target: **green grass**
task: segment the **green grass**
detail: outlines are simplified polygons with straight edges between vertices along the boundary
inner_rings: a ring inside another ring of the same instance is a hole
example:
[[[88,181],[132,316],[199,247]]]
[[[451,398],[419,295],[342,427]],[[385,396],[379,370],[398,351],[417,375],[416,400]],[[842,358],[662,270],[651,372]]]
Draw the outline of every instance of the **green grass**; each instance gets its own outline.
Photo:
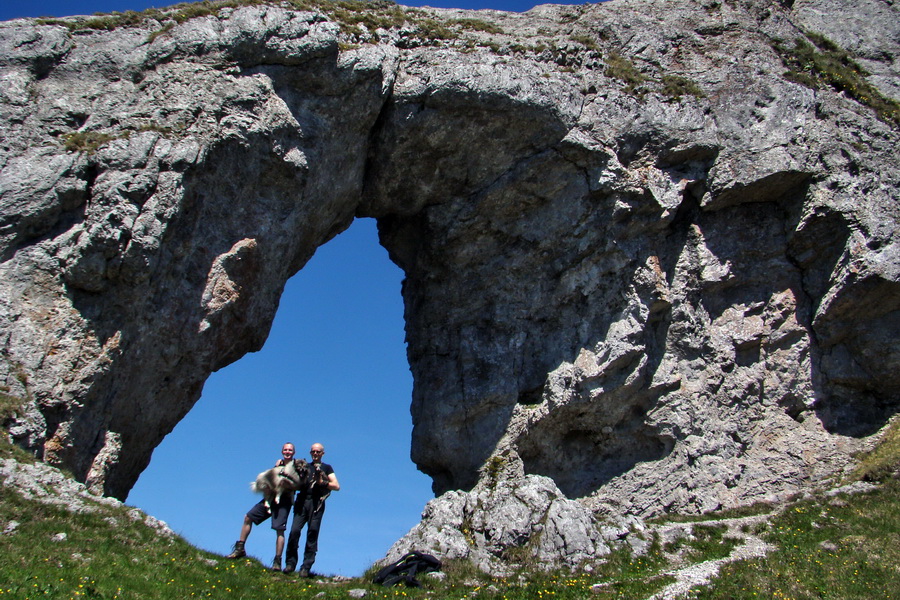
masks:
[[[654,538],[649,549],[644,555],[636,555],[628,548],[623,548],[610,554],[602,565],[594,571],[592,580],[597,587],[593,590],[593,595],[604,600],[615,598],[644,598],[661,589],[674,580],[661,573],[667,565],[660,542]]]
[[[88,132],[73,132],[62,136],[63,144],[64,148],[70,152],[83,152],[92,155],[102,146],[115,139],[115,136],[99,132],[90,131]]]
[[[215,597],[264,598],[272,577],[255,561],[219,561],[218,566],[208,563],[210,556],[179,539],[168,540],[143,524],[134,522],[120,509],[101,508],[95,513],[74,514],[60,508],[25,500],[9,489],[3,488],[0,492],[0,520],[4,525],[14,520],[19,523],[14,534],[0,536],[0,583],[0,597],[21,598],[210,598]],[[260,590],[249,597],[242,592],[248,585]],[[65,533],[65,540],[53,540],[59,533]]]
[[[851,482],[858,480],[872,482],[884,481],[900,474],[900,418],[893,423],[885,433],[878,446],[871,451],[861,454],[858,458],[859,462],[850,477]]]
[[[703,99],[705,95],[697,84],[693,81],[685,77],[673,75],[663,75],[661,80],[662,86],[662,94],[676,102],[680,101],[683,96],[688,95]]]
[[[624,83],[626,92],[637,94],[639,86],[644,83],[647,79],[636,67],[629,59],[617,53],[613,52],[608,55],[605,60],[607,66],[604,73],[607,77],[616,79]]]
[[[371,583],[371,572],[363,577],[324,584],[268,571],[255,559],[230,560],[197,549],[179,538],[168,539],[144,524],[128,517],[125,509],[99,506],[97,512],[74,514],[61,508],[24,499],[14,490],[4,486],[0,490],[0,532],[13,521],[20,523],[12,534],[0,535],[0,599],[72,598],[183,600],[189,598],[260,600],[328,599],[347,598],[350,589],[366,589],[368,598],[478,598],[496,600],[645,599],[673,581],[667,555],[675,550],[689,564],[727,556],[734,544],[719,525],[695,524],[693,536],[664,548],[653,538],[646,553],[636,556],[626,547],[592,563],[590,570],[542,572],[533,569],[534,558],[524,552],[517,572],[506,578],[486,576],[464,561],[447,562],[444,581],[421,576],[422,588],[382,588]],[[889,596],[900,587],[900,481],[888,476],[881,490],[868,494],[833,498],[817,498],[795,503],[774,517],[761,535],[776,548],[767,558],[728,565],[710,585],[694,590],[690,597],[707,599],[794,598],[866,599]],[[58,533],[66,533],[65,539],[53,540]]]
[[[900,529],[900,482],[890,478],[880,491],[832,501],[820,498],[797,503],[773,520],[764,539],[778,546],[776,550],[763,559],[734,563],[724,568],[713,584],[693,593],[690,597],[698,599],[733,599],[770,598],[860,600],[895,597],[900,585]]]
[[[874,110],[879,119],[893,125],[900,125],[900,104],[882,94],[864,78],[869,74],[853,59],[849,53],[827,38],[814,32],[807,32],[804,38],[797,38],[792,45],[779,41],[773,42],[773,47],[779,54],[783,63],[788,70],[784,75],[788,79],[812,89],[827,87],[845,93],[858,102]]]
[[[727,557],[740,542],[740,540],[726,535],[727,529],[726,525],[706,525],[698,524],[692,528],[692,536],[667,544],[664,548],[667,553],[673,553],[678,552],[695,563],[703,562]]]

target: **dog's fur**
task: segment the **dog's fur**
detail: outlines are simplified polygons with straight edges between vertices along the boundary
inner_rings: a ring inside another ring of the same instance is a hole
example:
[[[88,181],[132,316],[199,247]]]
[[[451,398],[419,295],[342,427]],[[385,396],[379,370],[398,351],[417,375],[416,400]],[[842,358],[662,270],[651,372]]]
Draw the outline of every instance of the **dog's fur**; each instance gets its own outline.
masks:
[[[263,494],[266,506],[270,508],[278,504],[283,494],[296,491],[307,481],[309,474],[308,464],[304,459],[290,461],[285,465],[269,469],[259,474],[254,482],[250,484],[251,491]]]

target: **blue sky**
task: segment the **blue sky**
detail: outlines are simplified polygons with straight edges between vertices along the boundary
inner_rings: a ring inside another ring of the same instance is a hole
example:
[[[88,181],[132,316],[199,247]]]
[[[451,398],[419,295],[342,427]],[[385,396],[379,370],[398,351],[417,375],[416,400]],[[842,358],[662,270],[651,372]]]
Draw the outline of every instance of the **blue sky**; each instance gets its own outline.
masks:
[[[295,442],[298,457],[308,458],[309,445],[319,441],[326,446],[325,462],[332,464],[343,488],[328,500],[315,572],[353,576],[361,574],[418,520],[423,507],[431,497],[431,480],[416,469],[409,457],[412,378],[406,362],[400,285],[403,275],[378,244],[375,222],[359,218],[350,229],[321,248],[304,269],[289,281],[265,348],[210,376],[198,404],[155,451],[151,462],[126,501],[167,522],[174,530],[199,547],[225,555],[237,538],[244,513],[259,499],[248,488],[257,473],[275,464],[283,441]],[[111,0],[61,1],[1,0],[0,21],[19,17],[56,16],[142,9],[169,4],[150,0]],[[525,11],[538,3],[516,0],[402,2],[402,4]],[[268,563],[274,553],[274,535],[266,522],[251,533],[247,552]]]

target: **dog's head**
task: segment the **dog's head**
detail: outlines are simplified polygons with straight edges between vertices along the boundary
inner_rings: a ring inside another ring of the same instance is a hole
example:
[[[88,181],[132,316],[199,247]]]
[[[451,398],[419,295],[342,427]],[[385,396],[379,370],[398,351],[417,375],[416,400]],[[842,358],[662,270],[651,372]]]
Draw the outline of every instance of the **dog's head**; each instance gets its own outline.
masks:
[[[295,459],[293,462],[294,468],[299,476],[299,480],[302,482],[308,479],[310,467],[306,460],[302,459]]]
[[[289,487],[294,490],[298,489],[307,481],[309,474],[309,467],[307,462],[302,459],[296,459],[285,464],[281,472],[281,477],[290,481]],[[284,480],[281,485],[285,485]]]

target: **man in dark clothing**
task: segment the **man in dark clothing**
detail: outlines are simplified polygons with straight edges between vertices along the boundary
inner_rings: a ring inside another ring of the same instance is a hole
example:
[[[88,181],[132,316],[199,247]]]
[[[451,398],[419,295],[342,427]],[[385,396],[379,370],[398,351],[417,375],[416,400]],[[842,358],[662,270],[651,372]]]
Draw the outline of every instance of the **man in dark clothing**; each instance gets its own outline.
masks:
[[[307,525],[307,536],[303,561],[299,571],[300,577],[308,577],[317,553],[319,531],[325,508],[325,500],[332,491],[338,491],[340,486],[333,469],[330,465],[322,462],[324,451],[322,444],[316,443],[311,446],[310,453],[312,460],[310,466],[310,478],[308,484],[298,492],[294,507],[294,516],[288,541],[284,573],[290,573],[295,570],[298,560],[299,543],[303,527]]]
[[[245,544],[253,525],[258,525],[270,517],[272,518],[271,528],[276,531],[276,554],[271,568],[276,571],[281,569],[282,552],[285,540],[284,535],[293,498],[293,493],[283,494],[278,504],[271,507],[262,500],[251,508],[244,517],[239,539],[234,545],[232,551],[226,558],[236,559],[246,556]],[[282,458],[276,462],[276,467],[283,466],[294,459],[295,448],[293,443],[284,443],[282,450]]]

